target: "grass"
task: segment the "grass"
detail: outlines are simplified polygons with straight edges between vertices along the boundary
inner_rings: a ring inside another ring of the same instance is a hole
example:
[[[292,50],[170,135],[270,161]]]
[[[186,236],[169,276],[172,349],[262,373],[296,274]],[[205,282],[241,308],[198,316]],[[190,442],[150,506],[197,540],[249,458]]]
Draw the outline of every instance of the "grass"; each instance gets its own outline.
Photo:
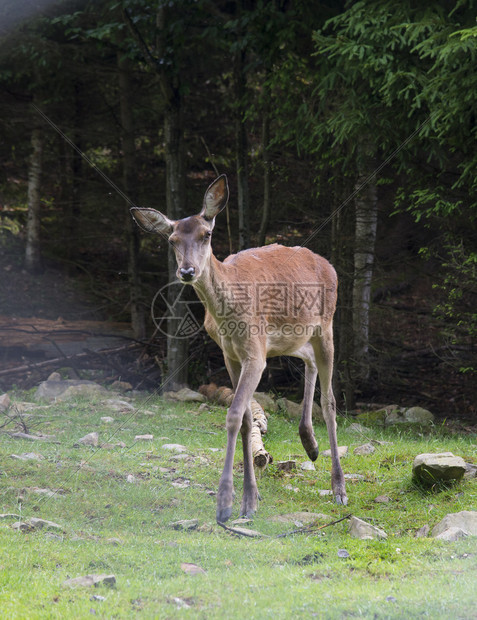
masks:
[[[373,429],[372,438],[393,443],[378,446],[373,456],[354,456],[351,448],[369,440],[346,430],[352,420],[339,419],[339,445],[350,445],[350,454],[342,460],[344,472],[363,474],[364,480],[348,483],[349,507],[339,507],[317,491],[329,488],[329,458],[318,457],[315,473],[301,470],[284,475],[273,465],[258,479],[263,500],[253,523],[247,526],[268,536],[261,539],[237,538],[215,524],[215,497],[225,446],[225,409],[199,412],[197,405],[174,405],[157,398],[135,399],[136,412],[112,412],[100,397],[56,404],[33,415],[37,430],[55,435],[60,444],[22,441],[0,434],[0,512],[21,514],[22,520],[38,516],[61,524],[63,532],[14,532],[11,520],[0,520],[0,609],[3,618],[133,618],[346,618],[477,618],[477,541],[472,537],[452,544],[414,536],[423,524],[435,525],[449,512],[477,509],[477,483],[475,478],[441,491],[424,491],[411,484],[411,467],[414,456],[422,452],[451,451],[470,462],[477,462],[476,436],[449,434],[443,426],[425,432],[409,429]],[[349,537],[347,520],[316,533],[275,537],[298,526],[274,521],[275,516],[299,511],[323,512],[322,524],[351,513],[386,530],[386,541],[361,541]],[[295,457],[300,462],[307,460],[298,438],[296,422],[277,415],[271,417],[265,445],[277,461]],[[71,589],[61,586],[66,579],[92,573],[116,575],[116,586]],[[103,449],[72,446],[78,438],[97,429],[101,442],[124,442],[127,448]],[[240,445],[236,457],[236,508],[233,518],[238,517],[241,488]],[[198,518],[198,529],[179,532],[170,526],[173,521]],[[182,458],[161,448],[164,443],[185,444],[189,458]],[[9,455],[35,451],[45,457],[40,461],[18,461]],[[325,426],[315,426],[321,449],[328,448]],[[180,565],[186,563],[199,565],[205,572],[191,576]],[[39,496],[33,488],[61,489],[53,497]],[[153,442],[134,442],[135,435],[153,433]],[[115,423],[103,424],[99,418],[112,414]],[[378,495],[388,495],[389,503],[375,503]],[[344,548],[349,557],[337,555]]]

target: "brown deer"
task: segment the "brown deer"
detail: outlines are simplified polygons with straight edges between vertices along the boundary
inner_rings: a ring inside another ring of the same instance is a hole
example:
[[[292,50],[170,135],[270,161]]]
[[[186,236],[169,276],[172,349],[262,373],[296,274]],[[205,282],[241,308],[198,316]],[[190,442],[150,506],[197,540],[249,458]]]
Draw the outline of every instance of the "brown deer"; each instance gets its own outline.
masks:
[[[287,247],[276,244],[245,250],[228,257],[222,262],[216,259],[211,248],[211,238],[216,216],[227,204],[229,193],[226,176],[222,175],[215,180],[206,191],[200,214],[173,221],[154,209],[131,208],[134,219],[146,231],[166,235],[175,252],[178,267],[177,276],[180,282],[193,285],[206,310],[204,325],[207,331],[223,351],[224,359],[235,393],[226,417],[227,444],[224,468],[220,480],[217,498],[217,521],[223,523],[231,516],[234,496],[233,483],[233,464],[238,432],[243,436],[244,479],[241,515],[250,517],[256,510],[259,496],[254,472],[250,438],[252,423],[250,403],[266,365],[266,358],[283,355],[298,357],[305,361],[305,383],[303,409],[299,427],[301,441],[310,459],[315,461],[319,452],[312,425],[312,407],[317,375],[320,382],[322,411],[328,430],[332,460],[332,487],[335,500],[338,504],[348,504],[344,479],[338,453],[336,427],[336,407],[332,387],[333,357],[334,352],[332,324],[337,295],[337,275],[327,260],[303,247]]]

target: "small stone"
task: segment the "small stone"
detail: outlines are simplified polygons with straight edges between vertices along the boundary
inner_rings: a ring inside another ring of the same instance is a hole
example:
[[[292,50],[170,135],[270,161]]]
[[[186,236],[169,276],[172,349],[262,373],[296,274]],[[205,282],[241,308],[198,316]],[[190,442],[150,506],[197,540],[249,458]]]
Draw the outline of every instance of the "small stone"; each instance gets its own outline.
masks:
[[[11,526],[12,529],[23,532],[27,532],[31,531],[35,529],[32,525],[26,522],[23,522],[19,521],[14,523]]]
[[[11,513],[3,513],[1,514],[0,515],[0,520],[17,519],[21,518],[19,514]]]
[[[82,576],[70,579],[63,582],[63,587],[89,587],[101,585],[112,587],[116,584],[116,580],[115,575],[109,575],[101,574],[99,575],[90,575]]]
[[[331,496],[333,495],[333,491],[331,490],[319,490],[318,493],[319,496]]]
[[[134,411],[135,407],[130,403],[124,400],[118,399],[107,399],[104,403],[105,405],[114,410],[119,412],[123,411]]]
[[[458,527],[450,527],[433,537],[437,540],[441,540],[449,542],[454,542],[468,536],[467,532],[462,529]]]
[[[127,391],[131,391],[134,387],[128,382],[117,380],[111,384],[111,388],[114,390],[123,391],[123,392]]]
[[[296,469],[296,461],[294,460],[289,460],[287,461],[280,461],[276,462],[276,464],[278,471],[289,472]]]
[[[464,479],[469,479],[477,477],[477,465],[470,463],[466,463],[466,470],[464,474]]]
[[[198,519],[193,519],[189,520],[181,520],[174,522],[170,524],[173,529],[177,530],[188,531],[197,529],[198,525]]]
[[[191,482],[190,481],[190,480],[185,479],[181,479],[171,482],[172,486],[176,488],[183,489],[190,487]]]
[[[99,440],[99,436],[97,432],[91,432],[78,440],[74,445],[74,447],[78,447],[80,445],[94,446],[94,447],[98,446]]]
[[[181,563],[180,567],[182,571],[190,575],[194,576],[200,574],[205,574],[206,571],[204,569],[197,565],[192,563]]]
[[[28,523],[36,529],[54,530],[58,530],[63,531],[62,526],[54,522],[39,518],[35,518],[33,517],[28,520]]]
[[[207,403],[203,403],[199,406],[198,411],[201,413],[210,411],[210,407]]]
[[[102,602],[106,600],[106,597],[98,595],[92,595],[90,598],[91,602],[92,601]]]
[[[350,520],[350,535],[355,538],[358,538],[363,540],[370,539],[378,539],[387,538],[387,534],[383,530],[364,521],[356,517],[352,516]]]
[[[300,469],[306,471],[315,471],[316,469],[314,463],[311,461],[306,461],[300,464]]]
[[[423,538],[428,536],[430,529],[429,525],[427,524],[426,524],[420,528],[416,531],[415,537],[418,538]]]
[[[128,474],[126,478],[126,481],[129,483],[136,483],[136,479],[133,474]]]
[[[9,394],[5,393],[1,395],[0,396],[0,412],[3,412],[7,410],[10,405],[10,399]]]
[[[48,376],[47,381],[62,381],[62,378],[59,372],[54,371]]]
[[[350,555],[348,551],[344,549],[339,549],[337,553],[338,557],[343,558],[345,559],[350,557]]]
[[[263,392],[255,392],[253,397],[263,409],[272,412],[276,412],[277,408],[277,404],[274,399],[270,394]]]
[[[161,445],[162,449],[171,451],[176,452],[183,452],[187,450],[187,449],[184,445],[178,444],[165,444]]]
[[[389,497],[385,495],[379,495],[381,496],[377,496],[374,500],[375,503],[388,503],[391,501]]]
[[[110,423],[114,422],[114,418],[110,416],[105,416],[101,417],[101,422],[109,424]]]
[[[23,453],[19,455],[14,454],[10,455],[11,457],[12,458],[23,461],[34,460],[43,460],[44,456],[40,454],[36,453]]]
[[[386,600],[386,602],[396,603],[398,599],[393,596],[387,596],[385,600]]]
[[[186,387],[178,391],[173,391],[165,392],[163,395],[166,400],[170,400],[178,402],[205,402],[205,396],[191,389]]]
[[[348,446],[339,446],[338,449],[338,454],[340,458],[345,457],[348,453]],[[331,449],[327,449],[322,452],[321,455],[327,457],[331,457]]]
[[[418,481],[427,485],[432,485],[438,482],[442,482],[459,480],[463,477],[466,470],[466,466],[465,462],[461,457],[455,456],[449,452],[436,454],[421,454],[415,457],[412,468],[414,480]]]
[[[477,511],[460,511],[462,512],[448,514],[432,529],[432,536],[436,537],[447,529],[454,527],[460,528],[468,535],[473,536],[477,536]]]
[[[418,424],[426,426],[432,424],[434,421],[434,415],[430,411],[425,409],[421,407],[412,407],[404,411],[403,418],[407,423]]]
[[[352,452],[356,455],[361,455],[361,456],[373,454],[375,452],[375,448],[372,443],[367,443],[357,447]]]
[[[136,435],[135,437],[135,441],[152,441],[154,437],[152,434],[145,434],[143,435]]]
[[[252,538],[260,538],[264,537],[264,534],[252,529],[240,527],[233,527],[234,531],[230,533],[235,534],[241,536]]]
[[[301,418],[302,412],[302,406],[299,404],[289,400],[285,398],[281,398],[276,401],[277,410],[281,412],[287,414],[292,417],[297,418]]]
[[[344,478],[347,480],[352,481],[358,481],[365,480],[365,476],[360,474],[352,473],[347,473],[349,474],[344,474]]]

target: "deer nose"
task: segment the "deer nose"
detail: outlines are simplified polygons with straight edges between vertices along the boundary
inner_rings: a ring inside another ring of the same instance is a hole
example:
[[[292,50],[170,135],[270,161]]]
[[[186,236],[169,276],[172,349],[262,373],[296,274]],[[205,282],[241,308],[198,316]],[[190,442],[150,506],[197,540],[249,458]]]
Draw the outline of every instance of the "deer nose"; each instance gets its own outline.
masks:
[[[182,280],[186,282],[188,282],[192,280],[195,274],[195,269],[194,267],[191,267],[187,268],[180,268],[180,275]]]

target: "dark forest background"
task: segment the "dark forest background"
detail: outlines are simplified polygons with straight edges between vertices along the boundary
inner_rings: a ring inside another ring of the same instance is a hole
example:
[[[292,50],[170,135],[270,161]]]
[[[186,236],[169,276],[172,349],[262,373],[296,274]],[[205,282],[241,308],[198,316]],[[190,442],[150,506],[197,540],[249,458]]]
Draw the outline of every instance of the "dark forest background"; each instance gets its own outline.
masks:
[[[441,416],[476,420],[475,339],[477,328],[476,140],[477,34],[475,5],[471,2],[310,2],[306,0],[184,0],[4,1],[0,13],[0,387],[31,386],[51,371],[47,357],[65,357],[63,365],[81,376],[93,367],[106,381],[121,378],[137,387],[228,382],[219,349],[201,332],[173,344],[151,321],[151,303],[157,291],[173,279],[174,268],[165,241],[139,233],[128,212],[132,204],[156,208],[175,219],[199,212],[205,187],[219,174],[227,173],[232,194],[228,209],[218,218],[212,246],[219,259],[244,248],[276,242],[288,245],[304,245],[332,260],[341,281],[335,327],[336,349],[335,387],[341,409],[353,409],[365,402],[425,406]],[[112,356],[87,355],[71,357],[52,327],[66,321],[71,334],[86,333],[101,324],[100,334],[123,333],[124,343]],[[261,387],[298,396],[302,373],[286,359],[271,360]],[[51,345],[50,351],[36,347],[38,339]]]

